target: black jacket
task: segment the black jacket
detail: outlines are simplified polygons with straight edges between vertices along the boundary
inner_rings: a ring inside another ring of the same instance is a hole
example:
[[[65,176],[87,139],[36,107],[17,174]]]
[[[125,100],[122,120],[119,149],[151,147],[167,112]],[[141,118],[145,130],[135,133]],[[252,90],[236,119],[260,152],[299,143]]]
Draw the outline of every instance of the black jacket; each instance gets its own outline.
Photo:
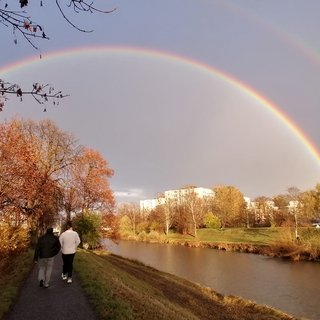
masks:
[[[52,233],[46,233],[46,234],[39,238],[37,245],[35,249],[34,260],[36,260],[39,258],[48,258],[53,257],[59,253],[61,246],[59,239],[59,238]]]

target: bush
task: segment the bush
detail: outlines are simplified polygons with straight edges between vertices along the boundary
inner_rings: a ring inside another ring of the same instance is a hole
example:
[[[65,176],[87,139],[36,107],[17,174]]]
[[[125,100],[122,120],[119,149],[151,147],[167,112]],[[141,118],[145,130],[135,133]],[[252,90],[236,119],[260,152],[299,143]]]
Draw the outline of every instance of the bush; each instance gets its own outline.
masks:
[[[23,227],[13,227],[5,225],[1,226],[0,227],[0,254],[9,255],[22,252],[23,251],[30,246],[30,235],[28,229]]]
[[[214,214],[210,212],[205,217],[204,221],[206,228],[220,229],[221,225],[221,223],[218,217],[214,215]]]
[[[128,216],[125,215],[121,217],[119,221],[119,228],[120,236],[124,237],[125,236],[131,235],[133,233],[132,226],[131,222]]]
[[[139,233],[138,236],[138,241],[146,241],[147,239],[147,233],[144,231],[143,231]]]
[[[73,221],[76,229],[80,237],[82,242],[82,246],[86,247],[90,249],[95,249],[101,247],[101,233],[100,235],[101,220],[100,216],[94,213],[86,212],[81,215],[77,216]]]
[[[141,222],[136,225],[136,233],[138,233],[138,234],[144,231],[144,232],[148,233],[150,231],[149,224],[147,221],[143,221],[145,222]]]
[[[154,241],[161,242],[162,238],[163,238],[163,234],[159,234],[159,232],[155,231],[150,231],[150,233],[148,235],[148,240],[150,241]]]

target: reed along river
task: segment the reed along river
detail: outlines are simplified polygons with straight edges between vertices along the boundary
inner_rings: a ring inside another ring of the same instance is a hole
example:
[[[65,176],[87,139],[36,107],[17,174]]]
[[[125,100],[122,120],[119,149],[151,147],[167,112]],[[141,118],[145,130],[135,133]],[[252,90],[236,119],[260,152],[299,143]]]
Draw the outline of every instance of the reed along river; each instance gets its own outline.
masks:
[[[205,286],[212,288],[216,291],[225,295],[234,295],[279,309],[296,317],[302,317],[314,320],[320,320],[320,262],[294,262],[273,258],[251,254],[228,252],[205,248],[192,248],[176,245],[158,244],[130,241],[120,241],[116,244],[106,240],[106,248],[115,254],[140,261],[159,270],[174,274]]]

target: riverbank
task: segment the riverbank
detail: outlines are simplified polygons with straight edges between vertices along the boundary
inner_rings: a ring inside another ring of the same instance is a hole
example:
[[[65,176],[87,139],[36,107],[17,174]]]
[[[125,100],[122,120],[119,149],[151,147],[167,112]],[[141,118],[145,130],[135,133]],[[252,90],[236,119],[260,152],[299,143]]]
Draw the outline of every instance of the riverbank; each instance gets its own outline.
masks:
[[[75,269],[82,285],[89,299],[97,311],[101,319],[146,319],[150,320],[157,319],[170,319],[174,320],[191,319],[236,320],[291,320],[296,319],[278,310],[233,296],[223,296],[210,289],[170,274],[165,273],[137,262],[114,255],[104,251],[91,252],[79,250],[75,260]]]
[[[293,230],[289,228],[264,228],[238,229],[234,228],[232,229],[217,230],[213,229],[199,229],[197,237],[189,235],[183,235],[175,233],[171,233],[167,236],[156,232],[144,233],[136,235],[129,234],[122,236],[122,240],[128,240],[179,245],[194,247],[208,248],[236,252],[258,254],[285,259],[289,259],[293,261],[320,261],[320,230],[312,228],[305,228],[300,230],[301,236],[299,241],[294,240]]]
[[[187,319],[238,320],[292,320],[296,318],[275,309],[233,296],[224,296],[210,289],[170,274],[165,273],[137,262],[114,255],[104,251],[93,252],[84,250],[78,250],[74,264],[76,273],[87,296],[101,319],[113,319],[117,320],[128,319],[145,319],[149,320],[162,319],[182,320]],[[12,267],[5,272],[1,272],[0,281],[0,319],[4,319],[9,309],[16,300],[20,288],[33,266],[33,256],[31,250],[15,257]]]

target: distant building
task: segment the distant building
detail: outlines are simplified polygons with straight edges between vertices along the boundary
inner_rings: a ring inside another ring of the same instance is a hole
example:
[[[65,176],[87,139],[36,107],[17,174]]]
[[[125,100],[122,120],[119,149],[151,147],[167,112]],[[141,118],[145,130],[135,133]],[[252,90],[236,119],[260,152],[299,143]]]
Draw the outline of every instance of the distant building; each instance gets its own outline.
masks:
[[[296,200],[292,200],[290,201],[289,202],[289,203],[287,207],[289,212],[292,213],[293,213],[299,209],[299,207],[300,209],[302,205],[300,201]]]
[[[164,194],[154,199],[140,200],[140,210],[145,211],[149,211],[156,208],[158,206],[166,203],[167,200],[174,200],[178,202],[176,203],[181,203],[183,200],[191,191],[195,193],[198,197],[202,199],[209,198],[214,196],[214,191],[208,188],[198,187],[192,187],[190,188],[184,188],[172,190],[168,190],[163,193]]]
[[[278,207],[276,207],[274,201],[270,200],[266,200],[264,201],[250,201],[248,206],[247,207],[254,215],[254,219],[255,223],[259,224],[263,224],[269,221],[269,222],[273,220],[273,215],[274,211],[278,210]]]

